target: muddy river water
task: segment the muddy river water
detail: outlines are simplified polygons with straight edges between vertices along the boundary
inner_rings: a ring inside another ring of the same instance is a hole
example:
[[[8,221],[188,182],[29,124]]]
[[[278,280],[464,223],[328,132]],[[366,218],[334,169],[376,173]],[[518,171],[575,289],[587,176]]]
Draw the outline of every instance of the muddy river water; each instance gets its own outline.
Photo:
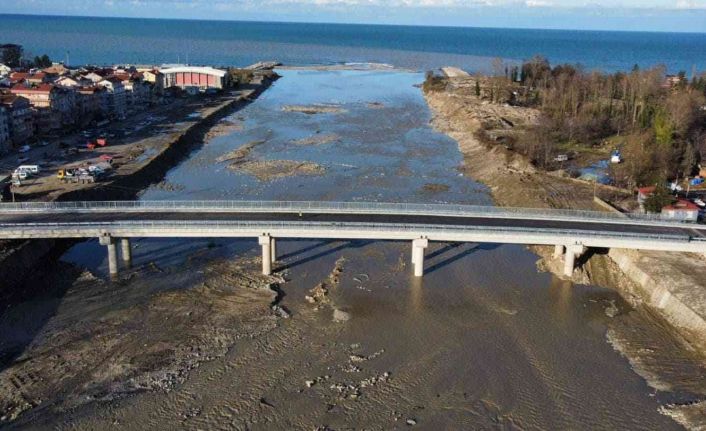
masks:
[[[256,256],[259,250],[255,240],[196,239],[192,240],[138,240],[133,243],[133,270],[119,283],[100,282],[106,272],[105,251],[94,241],[79,244],[66,253],[61,260],[89,270],[98,280],[83,275],[72,278],[61,294],[19,306],[1,324],[16,331],[25,316],[51,309],[23,344],[25,357],[58,337],[62,327],[76,328],[79,322],[112,322],[106,337],[128,337],[130,332],[147,331],[142,338],[115,354],[127,358],[105,381],[116,387],[139,351],[170,340],[149,335],[149,324],[159,331],[187,332],[198,324],[179,321],[179,316],[204,310],[204,332],[224,342],[167,390],[134,390],[104,402],[84,402],[91,378],[56,386],[63,399],[21,415],[15,426],[56,426],[77,429],[177,429],[385,429],[415,427],[426,429],[681,429],[659,409],[670,403],[686,403],[704,398],[703,370],[646,312],[631,309],[616,292],[595,286],[577,286],[536,270],[536,256],[521,246],[482,244],[432,244],[428,250],[424,279],[411,278],[409,243],[373,241],[278,241],[280,273],[286,281],[278,286],[277,301],[290,317],[273,316],[269,306],[273,298],[239,296],[225,302],[244,315],[217,320],[221,308],[202,299],[214,265]],[[418,87],[424,75],[397,71],[290,71],[252,104],[226,119],[242,127],[208,142],[167,174],[166,182],[146,190],[140,199],[321,200],[492,204],[485,187],[458,173],[462,159],[455,142],[429,128],[430,115]],[[254,141],[248,161],[290,160],[316,163],[323,171],[264,180],[216,158]],[[304,298],[314,286],[327,279],[328,297],[324,303],[310,304]],[[285,110],[285,106],[327,105],[333,112],[310,114]],[[155,296],[172,298],[174,302],[150,302]],[[179,345],[160,351],[179,352]]]

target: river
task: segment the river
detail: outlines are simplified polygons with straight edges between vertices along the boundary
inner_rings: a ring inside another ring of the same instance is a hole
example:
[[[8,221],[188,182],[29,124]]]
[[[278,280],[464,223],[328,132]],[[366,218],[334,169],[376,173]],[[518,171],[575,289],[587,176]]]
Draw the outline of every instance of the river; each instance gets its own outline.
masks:
[[[658,324],[626,304],[616,292],[594,286],[573,285],[536,270],[536,256],[522,246],[483,244],[432,244],[428,250],[424,279],[411,278],[410,243],[374,241],[282,241],[278,242],[281,272],[288,281],[280,286],[280,303],[291,315],[261,327],[225,347],[223,354],[203,363],[169,391],[142,391],[105,403],[77,403],[74,409],[48,409],[29,416],[39,425],[92,429],[116,425],[126,429],[163,428],[336,429],[340,428],[389,429],[416,425],[425,429],[680,429],[676,422],[658,412],[661,404],[688,401],[701,389],[672,384],[659,391],[651,387],[607,340],[608,331],[637,332],[641,341],[657,348],[670,342]],[[227,119],[241,129],[213,139],[169,172],[164,183],[145,190],[141,200],[206,199],[315,200],[492,204],[486,188],[457,171],[462,159],[455,142],[429,128],[430,115],[418,86],[424,75],[399,71],[325,71],[283,70],[281,78],[255,102]],[[114,316],[114,310],[135,307],[135,331],[150,322],[139,320],[150,308],[141,306],[143,296],[190,289],[207,275],[211,260],[256,256],[259,250],[255,240],[196,239],[192,240],[137,240],[133,246],[133,272],[115,287],[90,281],[68,291],[45,326],[53,329],[83,313]],[[264,181],[215,159],[254,140],[260,142],[248,156],[255,160],[292,160],[314,162],[326,170],[323,175],[300,175]],[[105,251],[93,240],[74,246],[61,259],[106,277]],[[339,262],[341,279],[330,285],[331,306],[308,304],[304,296],[329,274]],[[694,382],[687,361],[678,355],[666,366],[675,381]],[[310,115],[282,110],[285,105],[333,105],[341,112]],[[332,321],[332,310],[344,310],[351,319],[341,323]],[[324,143],[305,145],[299,139],[328,136]],[[47,339],[40,329],[36,340]],[[86,388],[69,391],[75,396]]]

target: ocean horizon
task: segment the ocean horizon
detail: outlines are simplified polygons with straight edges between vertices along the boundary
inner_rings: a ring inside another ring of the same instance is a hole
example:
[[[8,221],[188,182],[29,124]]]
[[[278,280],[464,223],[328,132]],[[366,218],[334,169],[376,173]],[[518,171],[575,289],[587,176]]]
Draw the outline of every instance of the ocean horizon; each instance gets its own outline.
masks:
[[[376,63],[422,71],[447,66],[457,66],[472,72],[490,72],[493,58],[517,63],[537,55],[547,57],[552,64],[578,64],[589,70],[626,71],[637,65],[642,68],[664,65],[669,73],[706,71],[706,33],[688,33],[465,27],[352,24],[137,18],[88,17],[49,15],[20,15],[0,14],[1,43],[18,43],[23,45],[28,55],[48,54],[55,61],[68,61],[72,64],[149,64],[180,63],[242,66],[263,60],[278,61],[291,66],[320,66],[350,63]]]

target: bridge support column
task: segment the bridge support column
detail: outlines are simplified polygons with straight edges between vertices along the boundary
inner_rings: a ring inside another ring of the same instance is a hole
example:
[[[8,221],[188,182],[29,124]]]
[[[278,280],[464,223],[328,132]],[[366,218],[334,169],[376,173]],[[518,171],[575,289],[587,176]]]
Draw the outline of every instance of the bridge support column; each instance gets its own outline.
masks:
[[[109,273],[112,278],[117,278],[118,274],[117,248],[116,242],[114,238],[106,235],[107,236],[101,236],[99,239],[100,244],[107,247],[108,255],[108,259]]]
[[[414,266],[414,277],[422,277],[424,272],[424,251],[428,246],[428,239],[423,238],[413,240],[412,249],[412,262]]]
[[[262,273],[265,275],[271,275],[272,269],[272,238],[268,235],[263,235],[258,238],[258,241],[261,246],[262,250]]]
[[[561,258],[564,253],[564,245],[556,245],[555,248],[553,256],[556,259]]]
[[[566,252],[564,258],[564,275],[569,278],[572,277],[574,271],[576,258],[582,255],[585,248],[579,244],[575,244],[566,246]]]
[[[132,263],[130,238],[123,238],[120,240],[121,246],[121,252],[122,260],[129,269]]]
[[[276,240],[273,236],[271,239],[271,262],[274,263],[277,261],[276,242]]]

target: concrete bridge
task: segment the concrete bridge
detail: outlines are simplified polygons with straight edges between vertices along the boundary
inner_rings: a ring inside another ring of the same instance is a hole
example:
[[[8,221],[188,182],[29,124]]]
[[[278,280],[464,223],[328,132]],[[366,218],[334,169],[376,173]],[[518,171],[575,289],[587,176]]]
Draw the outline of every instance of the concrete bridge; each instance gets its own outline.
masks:
[[[121,243],[122,261],[130,262],[130,237],[220,237],[257,238],[262,249],[263,274],[270,274],[276,257],[276,238],[408,240],[412,246],[411,256],[415,276],[422,277],[424,270],[424,252],[430,241],[543,245],[554,245],[556,258],[563,256],[565,276],[573,275],[576,259],[588,248],[621,248],[701,253],[706,255],[706,225],[675,222],[661,219],[658,215],[627,215],[603,212],[564,210],[549,210],[456,205],[331,202],[164,201],[119,201],[115,202],[41,202],[0,204],[0,239],[65,238],[98,238],[108,251],[109,270],[112,276],[118,275],[118,259],[117,242]]]

